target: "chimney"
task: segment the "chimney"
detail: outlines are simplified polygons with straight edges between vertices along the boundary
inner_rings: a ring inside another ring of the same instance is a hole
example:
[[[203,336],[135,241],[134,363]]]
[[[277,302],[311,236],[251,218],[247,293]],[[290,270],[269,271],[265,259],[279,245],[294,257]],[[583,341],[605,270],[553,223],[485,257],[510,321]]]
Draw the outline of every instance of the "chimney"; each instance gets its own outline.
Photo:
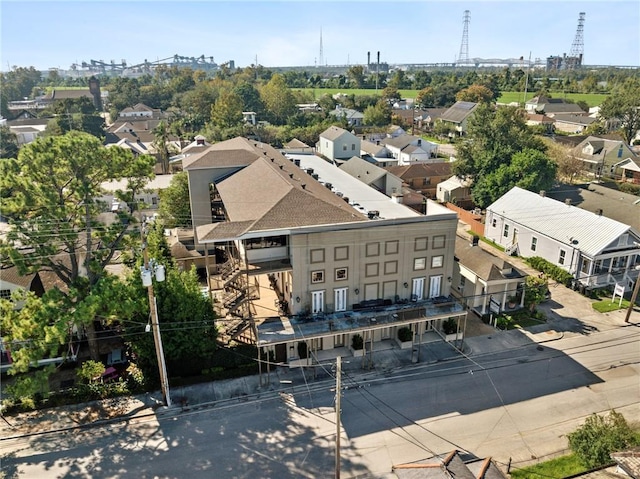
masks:
[[[603,215],[603,210],[601,209],[597,209],[595,212],[596,215],[601,216]]]
[[[572,204],[572,200],[570,198],[566,198],[565,200],[565,204],[567,205],[571,205]]]
[[[393,202],[398,204],[402,204],[403,202],[403,195],[401,194],[393,193],[391,197]]]
[[[541,197],[545,197],[546,195],[546,191],[544,190],[540,190],[539,194],[540,194]]]

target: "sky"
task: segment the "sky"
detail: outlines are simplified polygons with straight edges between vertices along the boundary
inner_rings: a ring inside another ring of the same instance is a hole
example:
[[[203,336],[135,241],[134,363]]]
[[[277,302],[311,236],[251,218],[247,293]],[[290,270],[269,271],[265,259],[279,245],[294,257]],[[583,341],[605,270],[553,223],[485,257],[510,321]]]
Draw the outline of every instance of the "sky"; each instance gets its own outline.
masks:
[[[238,68],[257,63],[266,67],[315,65],[320,62],[320,37],[322,41],[322,63],[329,65],[366,64],[368,51],[373,62],[379,50],[381,61],[391,64],[455,62],[459,55],[463,34],[463,12],[469,9],[468,58],[541,58],[570,52],[576,35],[579,13],[585,11],[584,36],[584,64],[640,66],[640,1],[554,0],[530,1],[522,0],[500,1],[461,0],[437,1],[298,1],[132,0],[120,2],[116,0],[37,1],[25,0],[0,0],[0,70],[5,71],[14,66],[69,69],[72,64],[98,60],[119,62],[124,58],[128,65],[165,59],[175,55],[212,57],[217,64],[233,60]]]

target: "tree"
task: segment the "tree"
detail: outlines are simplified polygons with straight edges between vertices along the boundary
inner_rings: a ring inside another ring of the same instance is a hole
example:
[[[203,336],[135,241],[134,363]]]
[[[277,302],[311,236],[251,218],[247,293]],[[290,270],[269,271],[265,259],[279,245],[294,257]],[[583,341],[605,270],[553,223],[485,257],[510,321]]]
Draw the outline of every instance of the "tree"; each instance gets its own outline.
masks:
[[[400,100],[401,100],[401,96],[397,88],[392,86],[386,86],[382,92],[382,98],[389,106]]]
[[[104,181],[127,179],[127,190],[119,193],[120,197],[129,201],[151,179],[154,158],[144,155],[134,158],[131,152],[117,147],[105,148],[97,138],[84,133],[72,131],[63,136],[42,138],[21,148],[17,158],[0,162],[0,195],[3,205],[3,213],[9,220],[10,229],[0,244],[0,259],[3,264],[14,264],[21,275],[42,270],[51,270],[65,286],[65,291],[46,306],[58,304],[63,312],[58,315],[63,318],[75,315],[83,321],[93,359],[98,359],[97,343],[92,317],[85,316],[82,304],[105,274],[104,270],[128,233],[128,223],[132,218],[127,212],[119,212],[116,221],[99,221],[98,216],[106,207],[100,200],[102,195],[101,186]]]
[[[365,125],[372,126],[384,126],[390,124],[391,116],[391,111],[387,103],[381,100],[374,106],[370,106],[365,109],[364,114],[363,121]]]
[[[44,114],[52,113],[55,117],[48,122],[46,131],[46,135],[53,136],[60,136],[72,130],[83,131],[101,139],[105,138],[104,125],[104,120],[99,114],[92,101],[85,97],[74,99],[64,99],[55,103]]]
[[[547,189],[555,179],[556,165],[544,154],[545,147],[541,140],[534,136],[528,128],[520,109],[506,107],[496,109],[487,104],[481,104],[469,120],[466,140],[458,148],[458,159],[453,166],[453,170],[456,175],[473,179],[472,194],[474,202],[483,209],[515,185],[532,190]]]
[[[474,84],[460,91],[456,95],[456,101],[462,101],[480,103],[490,103],[493,99],[493,93],[490,89],[482,85]]]
[[[636,134],[640,128],[640,84],[636,81],[628,80],[616,91],[607,97],[601,106],[600,115],[607,120],[619,120],[621,125],[620,129],[621,133],[627,144],[631,144]]]
[[[627,448],[638,444],[638,440],[622,415],[614,410],[611,410],[608,416],[601,416],[594,413],[586,419],[584,424],[568,435],[570,449],[577,455],[584,466],[591,469],[611,463],[610,453],[623,450]]]
[[[422,108],[426,108],[435,106],[435,90],[431,87],[425,87],[419,91],[416,97],[416,104]]]
[[[348,68],[347,76],[352,84],[353,88],[361,89],[365,87],[365,82],[364,67],[361,65],[355,65]]]
[[[297,109],[294,95],[286,85],[283,77],[279,74],[274,74],[271,79],[260,91],[260,96],[270,118],[275,124],[285,124],[288,117],[296,113]]]
[[[550,139],[546,138],[543,140],[547,149],[547,155],[557,164],[557,173],[556,173],[558,180],[572,184],[584,168],[584,164],[582,160],[571,153],[571,150],[557,143]]]
[[[12,132],[8,126],[0,126],[0,158],[15,158],[18,152],[18,141],[16,135]]]
[[[153,130],[154,140],[152,144],[155,149],[160,160],[163,175],[169,173],[169,159],[171,154],[170,147],[170,130],[167,121],[161,120]]]
[[[241,97],[232,91],[222,92],[221,94],[211,109],[211,119],[213,123],[222,128],[228,128],[236,126],[242,122],[243,102]]]
[[[191,227],[191,211],[189,193],[188,176],[186,172],[179,172],[174,175],[168,188],[165,189],[160,192],[160,197],[159,212],[167,227],[171,228],[176,227]]]

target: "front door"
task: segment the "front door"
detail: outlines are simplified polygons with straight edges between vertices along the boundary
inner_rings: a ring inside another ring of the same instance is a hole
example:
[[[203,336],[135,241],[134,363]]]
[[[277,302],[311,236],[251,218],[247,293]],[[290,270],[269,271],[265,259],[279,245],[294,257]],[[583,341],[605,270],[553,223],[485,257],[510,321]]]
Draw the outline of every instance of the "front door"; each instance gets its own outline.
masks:
[[[337,312],[346,311],[347,295],[347,288],[339,288],[334,290],[334,310]]]
[[[312,314],[320,313],[324,311],[324,291],[313,291],[312,294]]]
[[[439,275],[437,276],[433,276],[430,278],[429,293],[429,298],[432,298],[437,297],[441,295],[441,289],[442,277],[443,276]]]
[[[425,278],[421,277],[419,278],[414,278],[412,282],[412,300],[418,301],[423,299],[424,295],[424,286]]]

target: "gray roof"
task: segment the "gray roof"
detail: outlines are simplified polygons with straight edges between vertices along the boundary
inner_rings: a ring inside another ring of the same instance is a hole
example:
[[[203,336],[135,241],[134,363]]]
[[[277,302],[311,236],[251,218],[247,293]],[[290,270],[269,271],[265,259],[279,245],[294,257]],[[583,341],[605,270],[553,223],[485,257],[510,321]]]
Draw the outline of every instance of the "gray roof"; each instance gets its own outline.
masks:
[[[345,129],[335,126],[331,126],[321,133],[319,137],[333,141],[345,134],[353,135]]]
[[[640,231],[640,197],[595,184],[570,185],[566,184],[562,184],[547,192],[547,196],[556,200],[563,202],[570,200],[571,204],[587,211],[594,213],[601,209],[603,215],[607,217],[633,227],[636,231]]]
[[[567,123],[577,124],[587,126],[593,123],[596,119],[591,117],[578,115],[568,114],[557,114],[553,117],[556,122],[559,121]]]
[[[361,140],[361,144],[360,149],[366,153],[372,156],[378,156],[385,152],[386,147],[382,144],[377,144],[373,142],[366,140]]]
[[[606,217],[592,213],[545,196],[515,187],[488,207],[486,211],[492,211],[528,228],[568,245],[576,245],[584,254],[593,257],[601,252],[618,239],[622,235],[630,232],[630,226]]]
[[[343,117],[348,120],[351,119],[363,119],[364,116],[362,112],[353,109],[336,107],[337,108],[328,113],[332,115],[341,118]]]
[[[415,142],[421,138],[412,135],[406,134],[402,134],[398,136],[393,138],[386,138],[381,141],[386,145],[398,148],[403,149],[410,145],[413,142]]]
[[[451,168],[452,164],[449,162],[437,162],[433,163],[415,163],[410,165],[396,166],[391,166],[386,168],[389,172],[397,176],[406,181],[415,178],[425,178],[434,177],[451,176]]]
[[[441,120],[456,123],[460,123],[466,119],[470,115],[471,115],[478,105],[478,103],[461,101],[458,101],[452,106],[443,113],[440,117]]]
[[[525,275],[508,262],[491,254],[478,246],[474,246],[466,239],[457,236],[455,247],[455,255],[461,265],[468,269],[481,279],[485,281],[494,281],[498,280],[523,278]]]
[[[387,174],[386,170],[358,157],[353,157],[341,165],[340,168],[354,177],[358,179],[366,184],[370,184]]]

